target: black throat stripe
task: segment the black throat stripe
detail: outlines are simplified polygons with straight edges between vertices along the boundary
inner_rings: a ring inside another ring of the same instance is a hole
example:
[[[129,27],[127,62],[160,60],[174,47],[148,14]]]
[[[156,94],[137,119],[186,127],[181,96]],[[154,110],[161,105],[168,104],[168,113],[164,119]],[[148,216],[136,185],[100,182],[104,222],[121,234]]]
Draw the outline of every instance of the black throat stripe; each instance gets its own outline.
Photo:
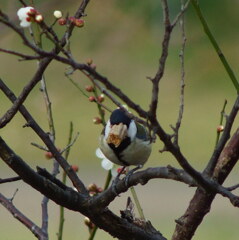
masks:
[[[110,147],[114,152],[118,159],[122,164],[122,165],[127,166],[131,165],[130,164],[126,162],[126,161],[122,159],[122,152],[128,147],[131,142],[130,138],[128,137],[124,139],[118,147],[115,147],[115,145],[111,143],[109,145]]]

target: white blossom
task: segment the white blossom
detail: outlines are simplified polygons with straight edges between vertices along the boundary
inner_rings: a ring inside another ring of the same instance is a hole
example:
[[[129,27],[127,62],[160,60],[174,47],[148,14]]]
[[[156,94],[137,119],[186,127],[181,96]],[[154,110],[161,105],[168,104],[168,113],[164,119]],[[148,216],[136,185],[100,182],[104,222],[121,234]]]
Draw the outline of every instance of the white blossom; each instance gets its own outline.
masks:
[[[113,168],[114,164],[108,159],[107,159],[103,153],[100,148],[97,148],[96,151],[96,156],[101,159],[102,159],[101,164],[102,168],[104,168],[106,170],[111,170]]]
[[[60,18],[62,17],[62,12],[58,10],[55,10],[53,14],[55,18],[59,19]]]
[[[29,27],[31,24],[31,19],[29,15],[30,12],[31,14],[32,9],[34,12],[34,8],[32,7],[22,7],[24,8],[20,8],[17,12],[18,17],[20,21],[20,26],[24,28],[27,27]]]

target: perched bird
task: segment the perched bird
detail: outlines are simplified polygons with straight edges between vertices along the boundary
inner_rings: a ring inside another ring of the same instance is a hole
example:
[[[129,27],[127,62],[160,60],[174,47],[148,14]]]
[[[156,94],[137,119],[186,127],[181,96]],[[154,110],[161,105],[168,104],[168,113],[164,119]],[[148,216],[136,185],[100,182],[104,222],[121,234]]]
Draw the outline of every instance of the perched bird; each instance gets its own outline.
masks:
[[[100,148],[103,153],[108,159],[114,163],[125,167],[127,166],[134,165],[138,167],[142,167],[148,159],[150,155],[151,151],[151,143],[149,135],[145,127],[141,125],[127,115],[124,110],[120,109],[115,109],[112,113],[105,127],[102,132],[100,139]]]

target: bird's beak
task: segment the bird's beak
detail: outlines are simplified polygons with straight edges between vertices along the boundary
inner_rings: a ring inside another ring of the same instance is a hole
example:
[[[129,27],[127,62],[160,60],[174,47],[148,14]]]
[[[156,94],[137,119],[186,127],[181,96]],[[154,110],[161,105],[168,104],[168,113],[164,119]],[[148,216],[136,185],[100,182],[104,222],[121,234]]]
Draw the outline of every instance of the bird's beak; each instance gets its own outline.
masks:
[[[127,126],[122,123],[121,123],[117,125],[112,125],[110,130],[109,135],[107,139],[107,143],[110,144],[110,143],[115,144],[113,145],[117,148],[120,145],[122,141],[127,135]]]

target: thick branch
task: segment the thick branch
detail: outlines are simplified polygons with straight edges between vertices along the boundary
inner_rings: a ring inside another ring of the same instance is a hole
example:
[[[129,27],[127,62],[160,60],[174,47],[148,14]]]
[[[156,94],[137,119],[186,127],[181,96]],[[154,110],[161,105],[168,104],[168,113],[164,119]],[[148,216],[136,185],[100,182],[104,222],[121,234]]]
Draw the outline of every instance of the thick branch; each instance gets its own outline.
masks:
[[[51,151],[55,159],[56,159],[67,174],[76,188],[78,189],[78,191],[86,194],[88,193],[87,189],[77,176],[76,174],[71,167],[59,152],[58,150],[52,142],[48,134],[44,132],[41,128],[33,118],[24,106],[20,106],[19,109],[20,112],[26,120],[28,124],[42,140],[46,145],[49,150],[50,151]],[[1,79],[0,80],[0,88],[4,93],[12,102],[16,102],[16,97],[12,91],[7,87]]]
[[[206,214],[210,211],[211,204],[217,194],[214,192],[208,193],[199,188],[198,188],[187,209],[184,215],[178,220],[172,240],[190,240]],[[239,127],[224,149],[221,154],[217,165],[214,172],[214,178],[218,179],[219,184],[222,184],[230,173],[232,169],[238,161],[239,155]]]
[[[112,186],[105,191],[100,194],[101,195],[96,196],[93,202],[93,204],[99,207],[104,207],[108,206],[110,202],[111,202],[120,194],[127,191],[131,186],[135,186],[139,184],[144,185],[150,180],[153,179],[158,178],[169,179],[181,182],[186,184],[190,186],[196,186],[196,182],[183,170],[174,168],[170,166],[166,166],[168,167],[163,167],[149,168],[145,170],[141,171],[139,171],[130,176],[128,180],[127,187],[125,183],[125,179],[123,179],[117,183],[114,187]]]
[[[204,171],[206,175],[212,176],[213,172],[218,160],[218,158],[226,144],[226,143],[230,137],[230,134],[232,126],[239,109],[239,95],[238,95],[233,107],[228,117],[227,118],[225,127],[222,135],[217,145],[207,166]]]
[[[66,207],[72,210],[79,211],[79,207],[84,205],[85,198],[80,194],[68,187],[65,191],[57,185],[45,178],[41,176],[34,171],[18,156],[11,150],[0,136],[0,156],[4,162],[20,176],[24,182],[25,182],[43,194],[47,196],[58,204]]]
[[[0,136],[0,156],[6,164],[15,171],[18,175],[22,177],[22,180],[58,204],[67,208],[71,210],[77,211],[87,216],[98,226],[108,232],[115,237],[117,237],[123,240],[130,240],[134,239],[143,240],[166,240],[163,236],[150,225],[150,227],[147,225],[150,223],[145,223],[145,226],[139,225],[135,223],[129,222],[125,219],[119,217],[115,215],[109,210],[106,208],[100,208],[100,206],[96,206],[91,202],[89,197],[79,193],[75,191],[70,188],[64,190],[60,187],[49,180],[41,176],[35,172],[18,156],[8,147]]]

